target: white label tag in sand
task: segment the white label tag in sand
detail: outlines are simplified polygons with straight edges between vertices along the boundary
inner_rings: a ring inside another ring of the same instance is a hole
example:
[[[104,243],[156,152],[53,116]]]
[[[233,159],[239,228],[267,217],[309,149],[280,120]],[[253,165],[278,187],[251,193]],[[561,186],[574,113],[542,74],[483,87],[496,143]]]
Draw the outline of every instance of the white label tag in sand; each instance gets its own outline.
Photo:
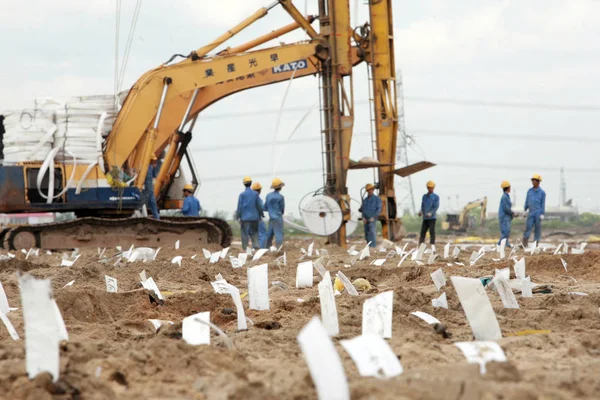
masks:
[[[447,297],[445,292],[438,297],[439,298],[432,299],[432,306],[435,308],[439,308],[437,307],[448,309]]]
[[[514,264],[514,270],[516,279],[524,279],[526,275],[526,269],[525,258],[523,257]]]
[[[366,245],[360,253],[358,260],[361,261],[369,257],[370,257],[370,250],[369,245]]]
[[[519,305],[513,292],[507,280],[500,276],[493,277],[494,286],[498,292],[505,308],[519,309]]]
[[[408,256],[412,254],[414,255],[415,253],[415,249],[412,249],[406,253],[401,259],[397,265],[397,267],[400,267],[404,261],[405,261]]]
[[[356,289],[349,279],[340,271],[338,271],[336,275],[338,279],[342,282],[346,291],[347,291],[350,296],[358,296],[358,293]]]
[[[372,334],[367,334],[356,337],[350,340],[343,340],[339,342],[353,360],[361,376],[370,376],[382,379],[388,379],[402,374],[403,368],[398,358],[394,353],[388,343],[380,336]]]
[[[26,368],[28,376],[31,380],[41,372],[49,372],[53,377],[54,383],[59,379],[59,333],[54,306],[52,302],[52,293],[50,280],[42,279],[38,280],[28,274],[24,274],[19,277],[19,286],[20,290],[25,334]]]
[[[530,278],[531,277],[526,277],[526,278],[522,280],[522,290],[521,288],[522,293],[522,297],[526,298],[530,298],[533,297],[532,288],[532,284]]]
[[[190,345],[206,345],[210,344],[210,326],[196,320],[197,319],[208,322],[210,322],[210,312],[201,312],[184,318],[182,324],[182,338]]]
[[[411,312],[411,315],[413,315],[421,319],[426,322],[426,323],[431,324],[441,323],[438,319],[427,313],[419,311],[414,311],[416,312]]]
[[[172,264],[178,264],[176,265],[181,266],[182,261],[183,257],[181,256],[175,256],[171,261]]]
[[[307,256],[310,257],[312,256],[314,247],[314,242],[310,242],[312,243],[308,246],[307,252]]]
[[[414,258],[415,261],[421,261],[424,253],[425,253],[426,247],[425,243],[421,243],[416,254]]]
[[[349,388],[340,357],[324,326],[317,317],[314,317],[300,332],[297,337],[301,349],[309,369],[311,376],[316,388],[319,400],[350,400],[350,394]]]
[[[451,279],[476,340],[496,340],[502,337],[501,331],[493,309],[482,283],[479,279],[454,276]]]
[[[438,291],[444,286],[446,285],[446,279],[443,271],[441,267],[439,269],[430,274],[431,277],[435,286]]]
[[[164,299],[156,283],[152,277],[149,277],[147,280],[142,282],[143,287],[148,290],[153,291],[160,300],[164,300]]]
[[[18,334],[10,320],[8,318],[6,314],[1,311],[0,312],[0,318],[5,326],[10,335],[13,340],[19,340],[20,338]]]
[[[143,282],[147,280],[147,274],[145,270],[144,270],[138,275],[140,276],[140,280]]]
[[[472,342],[457,342],[455,344],[463,353],[468,363],[480,364],[480,373],[485,375],[486,369],[485,364],[490,361],[503,362],[507,361],[506,357],[502,349],[498,343],[490,341],[476,341]]]
[[[510,278],[510,269],[508,268],[505,268],[501,269],[495,269],[495,276],[497,276],[501,277],[506,280],[509,280]]]
[[[313,264],[311,264],[321,277],[325,277],[324,276],[327,271],[327,270],[322,264],[319,260],[313,261],[315,262],[309,261]]]
[[[55,299],[52,299],[52,301],[54,308],[59,335],[58,336],[59,340],[64,341],[68,341],[69,339],[68,333],[60,310],[57,304]]]
[[[0,283],[0,312],[4,313],[5,315],[9,313],[10,312],[10,308],[8,302],[7,297],[1,282]]]
[[[296,288],[300,288],[311,287],[313,286],[313,265],[312,261],[305,261],[307,262],[302,262],[298,264],[297,268],[296,279]]]
[[[210,259],[212,255],[212,253],[208,250],[203,248],[202,250],[203,252],[204,257],[208,260],[210,260]]]
[[[247,269],[248,279],[249,308],[255,310],[269,310],[268,273],[268,264],[263,264]],[[265,248],[260,250],[266,250]],[[257,254],[261,251],[259,250]]]
[[[333,287],[329,271],[326,271],[321,282],[318,284],[318,288],[321,311],[321,317],[327,333],[331,336],[337,335],[339,332],[338,318]]]
[[[444,259],[448,259],[450,254],[450,243],[447,243],[444,247]]]
[[[375,334],[385,338],[392,338],[392,323],[393,301],[393,291],[388,291],[365,300],[363,304],[362,323],[362,334]]]
[[[210,258],[209,261],[210,264],[213,264],[218,262],[220,258],[221,253],[219,252],[214,252],[216,253],[212,253]]]
[[[229,247],[225,247],[227,248],[222,249],[220,253],[219,252],[220,256],[221,259],[225,259],[228,253],[229,249]]]
[[[117,280],[116,278],[111,277],[107,275],[105,275],[106,287],[107,292],[111,293],[115,293],[118,291]]]
[[[460,253],[460,249],[459,246],[455,246],[453,249],[453,252],[452,257],[455,259],[457,259]]]
[[[377,266],[381,266],[385,263],[386,259],[386,258],[382,259],[377,259],[372,262],[371,265]]]
[[[175,248],[177,251],[180,247],[180,240],[177,240],[175,243]]]
[[[237,326],[238,330],[247,330],[247,325],[245,313],[242,302],[240,292],[238,288],[234,286],[229,284],[228,289],[236,308],[237,320]]]
[[[504,259],[505,257],[505,256],[506,238],[505,238],[501,240],[499,247],[499,255],[500,259]]]
[[[155,329],[157,331],[162,325],[167,324],[173,325],[175,323],[171,321],[170,321],[155,319],[150,319],[147,321],[151,322]]]
[[[214,282],[210,282],[216,294],[228,294],[229,292],[229,286],[230,286],[226,280],[219,274]]]
[[[565,272],[568,272],[567,268],[568,266],[567,262],[563,259],[562,258],[560,259],[563,266],[565,270]]]
[[[259,260],[268,250],[269,249],[258,249],[254,255],[252,260],[255,261]]]

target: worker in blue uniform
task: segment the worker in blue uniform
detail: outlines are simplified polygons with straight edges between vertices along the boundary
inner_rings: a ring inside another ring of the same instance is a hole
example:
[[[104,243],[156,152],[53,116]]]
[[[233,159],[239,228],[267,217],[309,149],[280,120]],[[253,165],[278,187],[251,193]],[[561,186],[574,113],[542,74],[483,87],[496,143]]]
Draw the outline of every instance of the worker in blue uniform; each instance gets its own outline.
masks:
[[[242,245],[243,249],[247,249],[250,239],[252,244],[253,249],[259,249],[260,245],[258,237],[258,225],[260,220],[263,216],[263,210],[261,202],[256,192],[251,189],[252,181],[250,177],[247,176],[242,179],[245,189],[239,196],[236,214],[236,218],[240,221],[241,227],[241,231]]]
[[[258,226],[258,237],[261,248],[266,248],[267,234],[267,228],[263,218],[261,216]],[[262,186],[259,182],[254,182],[251,187],[257,194],[262,208],[264,209],[264,203],[260,197]]]
[[[523,236],[523,246],[527,247],[532,228],[534,228],[534,240],[538,243],[541,239],[541,223],[545,216],[545,205],[546,193],[540,188],[541,176],[538,174],[534,174],[531,179],[532,185],[533,187],[528,190],[524,207],[524,211],[528,212],[526,224],[526,229]]]
[[[374,195],[375,186],[370,183],[365,186],[367,197],[363,198],[361,207],[359,211],[361,211],[363,220],[365,237],[366,241],[370,247],[375,248],[376,246],[376,222],[382,210],[382,202],[379,196]]]
[[[283,245],[284,238],[283,221],[283,215],[285,211],[285,201],[284,196],[281,195],[281,190],[285,184],[278,178],[274,178],[271,187],[273,191],[267,195],[265,203],[265,209],[269,214],[269,221],[266,245],[269,248],[272,244],[273,237],[275,237],[276,245],[278,248]]]
[[[430,243],[431,245],[435,244],[435,227],[437,219],[436,214],[439,208],[439,196],[434,193],[435,185],[434,181],[429,181],[426,185],[428,191],[422,198],[421,208],[419,214],[423,219],[420,236],[419,244],[424,243],[427,232],[429,230],[430,238]]]
[[[498,244],[500,245],[503,239],[506,239],[506,246],[511,247],[509,240],[509,236],[511,231],[512,221],[514,217],[514,213],[512,210],[512,205],[510,197],[511,187],[510,183],[508,181],[504,181],[500,184],[503,191],[499,207],[498,215],[500,230],[501,235]]]
[[[160,216],[157,204],[154,193],[154,183],[153,181],[157,174],[157,158],[153,153],[148,169],[144,184],[144,193],[146,201],[146,205],[155,219],[159,220]]]
[[[182,214],[187,217],[199,217],[202,209],[199,201],[194,195],[194,188],[192,184],[186,184],[183,188],[184,200],[182,210]]]

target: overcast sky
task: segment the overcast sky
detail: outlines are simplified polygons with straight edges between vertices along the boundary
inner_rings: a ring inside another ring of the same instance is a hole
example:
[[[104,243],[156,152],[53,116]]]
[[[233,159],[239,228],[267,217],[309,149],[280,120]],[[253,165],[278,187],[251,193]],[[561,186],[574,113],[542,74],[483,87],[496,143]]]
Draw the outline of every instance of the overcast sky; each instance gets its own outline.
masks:
[[[501,193],[500,182],[510,179],[520,208],[533,173],[542,173],[548,206],[559,205],[559,168],[564,165],[568,195],[583,210],[599,211],[600,185],[595,184],[600,172],[598,127],[600,123],[600,1],[415,0],[394,2],[396,65],[402,70],[407,133],[415,140],[409,149],[409,161],[429,160],[439,165],[412,177],[417,204],[428,180],[436,181],[442,210],[454,209],[469,201],[488,195],[491,211],[497,207]],[[235,207],[243,175],[251,175],[268,187],[274,164],[276,175],[284,180],[288,211],[297,215],[298,204],[304,196],[322,186],[318,109],[314,110],[295,133],[296,144],[251,146],[243,145],[286,141],[306,111],[318,102],[318,80],[312,76],[293,81],[284,107],[302,111],[284,112],[277,131],[277,116],[288,82],[251,90],[224,99],[203,112],[196,126],[192,148],[202,181],[198,196],[204,208],[231,212]],[[0,69],[0,109],[32,107],[35,96],[66,98],[73,95],[106,94],[114,91],[115,1],[28,0],[22,1],[0,0],[0,35],[4,57]],[[126,69],[124,87],[131,86],[140,75],[178,53],[185,54],[208,43],[270,0],[172,1],[144,0]],[[351,156],[356,159],[371,155],[366,66],[355,68],[355,136]],[[279,7],[229,43],[233,46],[291,22],[290,18]],[[135,1],[123,1],[120,36],[121,62]],[[360,187],[373,179],[372,171],[351,172],[348,184],[352,196],[358,200]],[[271,44],[290,43],[307,38],[299,31]],[[367,20],[367,6],[359,2],[358,19],[361,24]],[[308,0],[308,13],[316,13],[316,1]],[[404,199],[406,186],[401,184],[398,199]],[[304,11],[305,1],[295,0],[295,4]],[[484,103],[511,105],[491,107]],[[553,104],[564,108],[544,107]]]

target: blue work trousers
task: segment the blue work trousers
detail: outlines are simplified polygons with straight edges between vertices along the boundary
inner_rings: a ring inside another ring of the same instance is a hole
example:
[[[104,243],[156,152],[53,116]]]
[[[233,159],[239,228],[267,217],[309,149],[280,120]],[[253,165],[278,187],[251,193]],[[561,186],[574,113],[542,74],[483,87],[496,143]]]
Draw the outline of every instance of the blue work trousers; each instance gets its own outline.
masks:
[[[160,215],[158,209],[157,203],[154,194],[155,193],[151,190],[147,191],[146,192],[146,205],[148,209],[151,213],[153,217],[153,218],[158,220],[160,219]]]
[[[371,242],[370,243],[369,247],[374,248],[376,247],[376,221],[371,222],[367,221],[364,225],[365,238],[367,243]]]
[[[244,250],[248,248],[249,240],[251,240],[253,249],[259,249],[260,245],[258,235],[258,227],[259,221],[241,221],[241,232],[242,246]]]
[[[506,247],[510,247],[509,241],[509,237],[511,229],[512,221],[509,219],[502,219],[504,220],[499,220],[500,232],[501,234],[499,242],[498,240],[498,245],[500,245],[502,240],[506,238]]]
[[[259,223],[258,230],[258,236],[261,249],[262,248],[268,248],[266,247],[267,235],[267,228],[265,223],[262,219]]]
[[[534,228],[534,241],[539,242],[541,239],[541,222],[540,215],[532,215],[530,214],[527,218],[526,225],[526,229],[522,238],[529,239],[531,232],[532,228]]]
[[[283,227],[284,225],[282,217],[277,219],[270,219],[269,221],[267,238],[265,247],[270,247],[272,244],[273,237],[275,238],[276,244],[278,248],[283,244],[284,236]]]

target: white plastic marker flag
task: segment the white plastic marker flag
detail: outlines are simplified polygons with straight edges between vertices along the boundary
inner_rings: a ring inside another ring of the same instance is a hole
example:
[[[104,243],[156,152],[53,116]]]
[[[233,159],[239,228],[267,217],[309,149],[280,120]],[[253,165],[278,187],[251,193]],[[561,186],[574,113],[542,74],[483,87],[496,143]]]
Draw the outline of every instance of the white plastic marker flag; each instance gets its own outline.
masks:
[[[472,342],[457,342],[455,344],[463,353],[468,363],[480,364],[480,372],[482,375],[486,373],[486,363],[491,361],[502,362],[506,362],[507,360],[504,352],[498,343],[490,341],[476,341]]]
[[[530,249],[530,253],[532,256],[535,252],[537,248],[537,243],[535,240],[531,245],[529,251]]]
[[[526,275],[526,269],[525,258],[523,257],[514,264],[514,269],[515,275],[517,279],[524,279]]]
[[[522,280],[522,290],[521,288],[522,297],[526,298],[530,298],[533,297],[532,288],[532,284],[530,278],[531,277],[526,277],[526,278]]]
[[[236,308],[237,320],[237,329],[241,331],[242,330],[247,330],[247,325],[245,313],[242,302],[240,292],[238,288],[234,286],[229,284],[228,287],[228,291],[232,298]]]
[[[270,246],[269,251],[271,252],[275,252],[277,251],[277,247],[275,246]]]
[[[206,345],[210,344],[210,326],[196,320],[197,319],[208,322],[210,322],[210,312],[201,312],[184,318],[182,324],[182,338],[190,345]]]
[[[4,312],[0,311],[0,318],[5,326],[10,335],[13,340],[19,340],[20,338],[18,334],[13,325]]]
[[[411,249],[411,250],[404,254],[401,259],[397,265],[399,268],[406,259],[409,255],[414,254],[415,250],[416,249]]]
[[[343,284],[345,289],[351,297],[352,296],[358,296],[358,292],[350,280],[340,271],[338,271],[336,275],[336,276]]]
[[[148,290],[153,291],[160,300],[164,300],[164,299],[156,283],[152,277],[150,277],[145,281],[141,282],[144,288]]]
[[[163,325],[168,324],[170,325],[174,325],[174,322],[165,320],[154,319],[150,319],[147,321],[150,321],[154,327],[156,331]]]
[[[510,269],[508,268],[504,268],[499,270],[497,269],[495,269],[495,276],[499,276],[508,281],[510,278]]]
[[[519,309],[519,305],[513,292],[507,280],[500,276],[495,276],[492,281],[499,294],[503,304],[505,308]]]
[[[455,246],[453,250],[452,258],[457,259],[460,253],[460,248],[459,246]]]
[[[221,253],[219,252],[214,252],[216,253],[212,253],[210,259],[209,263],[212,264],[217,263],[219,261]]]
[[[263,264],[247,269],[248,277],[249,308],[255,310],[269,310],[268,273],[268,264]]]
[[[228,253],[229,249],[229,247],[225,247],[227,248],[222,249],[220,253],[219,254],[221,259],[225,259]]]
[[[243,266],[246,264],[248,256],[248,253],[241,253],[239,254],[238,255],[238,259],[242,267]]]
[[[429,265],[433,264],[435,261],[437,257],[437,255],[436,253],[432,253],[429,257],[427,263]]]
[[[445,276],[443,271],[440,267],[439,269],[430,274],[431,277],[435,286],[438,291],[444,286],[446,285],[446,281]]]
[[[339,332],[338,318],[333,287],[329,271],[326,271],[321,281],[318,285],[319,299],[320,300],[321,316],[326,332],[331,336],[336,336]]]
[[[296,279],[296,288],[300,288],[311,287],[313,286],[313,265],[312,261],[305,261],[307,262],[302,262],[298,264],[297,268]]]
[[[57,303],[55,299],[52,299],[52,301],[54,308],[59,335],[58,336],[60,341],[68,341],[69,339],[68,333],[61,313]]]
[[[381,266],[385,263],[386,259],[386,258],[382,259],[377,259],[372,262],[371,265],[377,266]]]
[[[1,282],[0,283],[0,312],[7,314],[10,312],[10,308],[8,302],[4,289]]]
[[[177,240],[175,243],[175,248],[177,251],[180,247],[180,240]]]
[[[141,282],[143,282],[147,280],[147,274],[145,270],[144,270],[139,274]]]
[[[321,276],[323,278],[325,274],[327,271],[320,261],[319,260],[313,261],[315,262],[310,261],[312,266],[313,266]]]
[[[183,257],[181,256],[175,256],[171,261],[172,264],[178,264],[176,265],[181,266],[182,261]]]
[[[445,292],[438,297],[439,298],[432,299],[432,306],[435,308],[443,308],[448,309],[447,296]]]
[[[355,256],[359,254],[360,253],[356,250],[356,246],[352,245],[347,251],[350,256]]]
[[[329,337],[326,329],[317,317],[314,317],[300,332],[297,337],[301,349],[309,369],[313,382],[314,382],[319,400],[350,400],[350,393],[348,384],[340,358],[333,343]]]
[[[75,280],[73,280],[69,282],[62,287],[63,289],[67,287],[72,286],[75,282]]]
[[[152,260],[156,260],[158,254],[161,249],[161,247],[157,248],[152,258]]]
[[[67,259],[62,259],[61,264],[60,266],[64,266],[69,267],[71,266],[79,259],[80,255],[77,255],[72,261]]]
[[[380,336],[370,334],[356,337],[350,340],[343,340],[339,342],[353,360],[361,376],[370,376],[382,379],[388,379],[402,374],[403,368],[398,358],[394,353],[388,343]]]
[[[215,279],[217,279],[213,282],[210,282],[216,294],[228,294],[229,292],[229,286],[232,286],[227,283],[227,281],[220,275],[222,274],[218,274]]]
[[[501,240],[499,247],[499,255],[500,259],[504,259],[506,257],[505,253],[506,241],[507,241],[505,237],[504,239]]]
[[[493,309],[482,283],[479,279],[454,276],[450,278],[454,286],[473,333],[476,340],[496,340],[502,337],[501,331]]]
[[[268,250],[269,249],[258,249],[254,255],[252,260],[255,261],[259,260]]]
[[[569,247],[567,243],[565,242],[563,242],[563,248],[562,253],[565,254],[569,254]]]
[[[447,243],[444,247],[444,259],[448,259],[449,258],[450,250],[450,243]]]
[[[209,260],[211,259],[212,253],[206,249],[202,248],[204,249],[202,249],[204,257]]]
[[[360,253],[358,260],[361,261],[369,257],[370,257],[370,249],[369,244],[367,244]]]
[[[413,260],[416,261],[421,261],[424,253],[426,249],[426,247],[425,243],[421,243],[420,248],[419,246],[418,250],[414,256]]]
[[[52,299],[51,281],[43,279],[38,280],[28,274],[21,274],[19,278],[19,284],[24,322],[26,361],[26,368],[28,376],[31,380],[41,372],[49,372],[52,376],[55,383],[59,377],[59,329]]]
[[[565,270],[565,272],[568,272],[567,269],[568,266],[565,260],[561,258],[562,259],[560,259],[563,266]]]
[[[307,256],[310,257],[312,256],[314,247],[314,242],[310,242],[312,243],[308,246],[307,252]]]
[[[562,247],[562,243],[560,244],[559,244],[556,248],[553,253],[553,255],[555,255],[559,254],[560,251]]]
[[[427,323],[432,325],[434,324],[441,323],[440,321],[431,315],[427,313],[419,311],[415,311],[417,312],[411,312],[411,315],[413,315],[421,319]]]
[[[118,291],[117,280],[116,278],[111,277],[107,275],[105,275],[106,287],[107,292],[111,293],[115,293]]]
[[[393,291],[388,291],[365,300],[363,304],[362,323],[362,334],[375,334],[385,338],[392,338],[392,323],[393,301]]]

